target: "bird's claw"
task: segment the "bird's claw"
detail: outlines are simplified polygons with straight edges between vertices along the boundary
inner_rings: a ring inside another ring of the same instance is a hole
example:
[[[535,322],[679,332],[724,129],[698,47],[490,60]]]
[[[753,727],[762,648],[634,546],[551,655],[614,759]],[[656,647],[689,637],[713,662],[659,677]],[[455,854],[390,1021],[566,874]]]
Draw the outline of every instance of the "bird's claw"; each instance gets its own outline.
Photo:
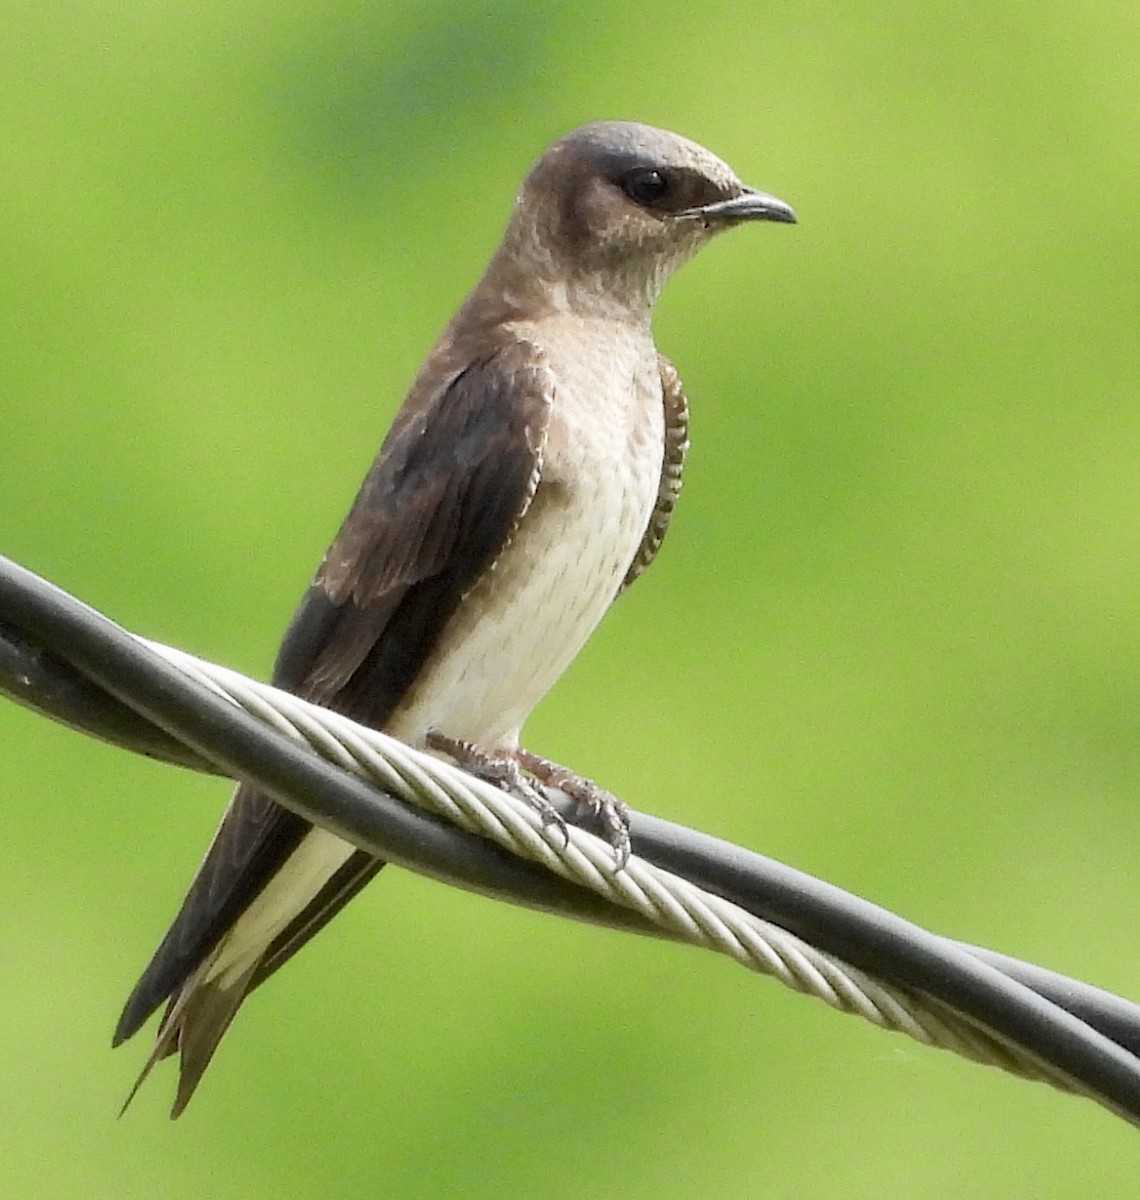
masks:
[[[516,758],[505,754],[491,752],[473,744],[431,731],[425,739],[429,748],[443,751],[453,758],[464,770],[522,800],[535,810],[540,817],[544,827],[554,825],[562,836],[564,846],[569,846],[569,834],[566,820],[524,774]]]
[[[526,770],[545,785],[557,788],[592,812],[601,824],[604,838],[613,847],[617,870],[625,867],[632,851],[629,827],[629,809],[624,802],[592,781],[529,751],[521,749],[516,752],[518,760]]]

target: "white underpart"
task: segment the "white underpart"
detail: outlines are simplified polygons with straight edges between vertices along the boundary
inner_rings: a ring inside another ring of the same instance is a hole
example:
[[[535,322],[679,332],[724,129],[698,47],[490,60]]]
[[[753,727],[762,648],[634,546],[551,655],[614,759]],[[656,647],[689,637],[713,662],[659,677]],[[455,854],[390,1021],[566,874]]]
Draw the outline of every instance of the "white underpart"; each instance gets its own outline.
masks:
[[[515,749],[523,721],[571,663],[614,599],[647,527],[655,503],[664,453],[664,412],[656,354],[646,322],[630,323],[616,340],[614,318],[575,318],[563,309],[554,323],[525,322],[512,331],[541,348],[548,362],[554,393],[538,495],[492,568],[464,598],[417,681],[385,727],[390,734],[418,746],[431,729],[491,749]],[[208,974],[224,984],[247,969],[351,854],[354,848],[331,833],[313,830],[240,918],[221,945]]]
[[[219,944],[206,974],[206,979],[217,980],[224,988],[241,977],[353,853],[355,848],[337,836],[315,827],[302,840],[295,851],[272,877]]]

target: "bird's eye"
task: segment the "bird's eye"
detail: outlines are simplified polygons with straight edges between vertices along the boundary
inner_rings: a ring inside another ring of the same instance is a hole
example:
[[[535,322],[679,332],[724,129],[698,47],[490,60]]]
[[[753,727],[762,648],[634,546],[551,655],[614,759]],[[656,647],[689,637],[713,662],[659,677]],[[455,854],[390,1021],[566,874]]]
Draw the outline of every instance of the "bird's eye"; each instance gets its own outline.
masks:
[[[628,172],[622,180],[622,187],[628,197],[636,203],[648,207],[653,207],[665,199],[670,190],[669,180],[661,171],[650,168],[638,168]]]

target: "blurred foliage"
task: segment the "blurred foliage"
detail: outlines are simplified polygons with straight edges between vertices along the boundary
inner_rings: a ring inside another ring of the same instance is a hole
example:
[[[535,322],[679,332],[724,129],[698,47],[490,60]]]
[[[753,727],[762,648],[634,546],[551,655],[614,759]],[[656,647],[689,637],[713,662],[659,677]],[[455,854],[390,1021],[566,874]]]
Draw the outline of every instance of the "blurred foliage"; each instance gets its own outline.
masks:
[[[689,386],[696,437],[685,497],[666,550],[527,727],[530,744],[597,777],[638,805],[760,847],[931,925],[1139,996],[1137,861],[1140,851],[1140,227],[1137,222],[1140,12],[1134,4],[704,4],[455,5],[173,0],[165,5],[8,4],[0,47],[0,504],[1,548],[137,630],[262,675],[293,604],[343,512],[421,355],[486,260],[529,159],[566,127],[607,114],[649,120],[701,140],[800,211],[799,227],[746,229],[707,251],[668,288],[656,329]],[[106,1048],[116,1012],[196,865],[226,792],[222,785],[134,760],[5,705],[0,709],[1,1195],[15,1197],[618,1196],[1135,1197],[1140,1157],[1135,1131],[1094,1107],[880,1034],[705,955],[557,923],[389,872],[242,1013],[186,1118],[165,1122],[173,1072],[160,1068],[125,1121],[113,1119],[146,1047]]]

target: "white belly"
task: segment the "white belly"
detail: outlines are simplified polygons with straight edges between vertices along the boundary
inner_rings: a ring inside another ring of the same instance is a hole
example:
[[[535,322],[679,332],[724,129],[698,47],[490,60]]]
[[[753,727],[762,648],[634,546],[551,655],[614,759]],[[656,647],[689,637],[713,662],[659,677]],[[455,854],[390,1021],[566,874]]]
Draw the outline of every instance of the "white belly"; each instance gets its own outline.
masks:
[[[649,343],[632,343],[627,355],[599,355],[596,362],[584,364],[580,355],[585,339],[575,341],[575,362],[560,370],[558,345],[551,347],[539,330],[534,337],[549,354],[554,379],[573,379],[580,395],[567,395],[565,384],[555,395],[538,491],[520,526],[489,574],[465,596],[414,687],[386,724],[387,731],[415,745],[430,729],[489,748],[514,748],[523,721],[570,664],[613,601],[644,534],[656,500],[664,451],[664,414],[656,357]]]

